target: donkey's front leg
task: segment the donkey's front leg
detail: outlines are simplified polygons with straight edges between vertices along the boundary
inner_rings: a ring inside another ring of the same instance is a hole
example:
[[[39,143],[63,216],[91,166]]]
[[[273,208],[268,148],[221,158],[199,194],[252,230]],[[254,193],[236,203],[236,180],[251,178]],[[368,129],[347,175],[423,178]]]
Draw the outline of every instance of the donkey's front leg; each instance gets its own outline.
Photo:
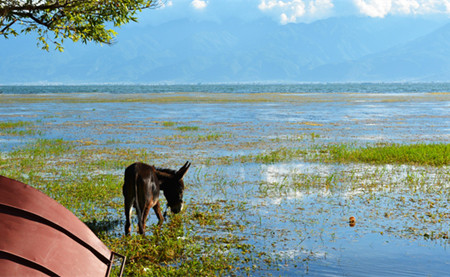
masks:
[[[160,201],[158,201],[156,205],[153,208],[157,217],[158,217],[159,221],[158,220],[158,225],[161,226],[164,220],[164,218],[162,214],[160,205]]]

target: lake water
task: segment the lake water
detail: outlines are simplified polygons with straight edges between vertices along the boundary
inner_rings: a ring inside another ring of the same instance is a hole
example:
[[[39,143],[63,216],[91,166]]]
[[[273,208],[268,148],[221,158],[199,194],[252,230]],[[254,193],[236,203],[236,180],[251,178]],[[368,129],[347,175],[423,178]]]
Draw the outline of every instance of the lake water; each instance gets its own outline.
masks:
[[[310,149],[330,144],[351,143],[363,146],[376,143],[450,143],[450,93],[450,83],[406,84],[391,84],[200,85],[166,85],[0,86],[0,122],[29,121],[40,128],[41,134],[17,137],[6,135],[0,136],[0,149],[5,153],[37,137],[93,142],[93,147],[143,148],[160,153],[165,157],[149,163],[181,165],[186,159],[192,161],[192,169],[187,177],[186,203],[196,201],[221,204],[233,202],[239,209],[230,209],[230,217],[241,221],[246,226],[235,235],[275,262],[269,263],[255,257],[252,275],[313,276],[446,276],[450,270],[449,238],[434,238],[432,234],[444,234],[450,232],[449,193],[450,172],[448,166],[438,168],[400,165],[331,164],[298,160],[283,162],[243,162],[236,157],[298,147]],[[429,219],[427,212],[432,211],[444,215],[439,222]],[[356,226],[349,227],[348,216],[356,216]],[[221,164],[221,158],[232,159],[231,163]],[[196,226],[198,233],[212,232]],[[196,127],[183,132],[182,126]],[[229,235],[226,230],[219,230],[223,236]],[[433,199],[432,208],[427,199]],[[121,171],[112,174],[122,175]]]
[[[111,93],[115,94],[132,93],[160,93],[183,92],[233,93],[260,93],[269,92],[292,93],[343,93],[347,92],[364,93],[411,93],[450,92],[450,83],[440,83],[435,83],[316,83],[294,84],[186,84],[182,85],[172,84],[141,85],[131,84],[78,85],[6,85],[0,85],[0,93],[11,93],[24,94],[47,93]]]

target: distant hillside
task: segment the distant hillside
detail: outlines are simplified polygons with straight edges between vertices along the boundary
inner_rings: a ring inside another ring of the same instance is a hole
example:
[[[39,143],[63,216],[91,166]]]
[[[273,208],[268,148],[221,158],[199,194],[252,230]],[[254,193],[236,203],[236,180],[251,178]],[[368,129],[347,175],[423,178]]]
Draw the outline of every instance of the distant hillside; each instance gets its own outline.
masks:
[[[135,82],[140,83],[169,82],[173,83],[283,81],[297,82],[308,81],[343,81],[450,80],[450,49],[449,45],[450,25],[423,19],[399,18],[377,19],[346,17],[323,20],[308,24],[297,24],[279,25],[268,19],[261,19],[249,22],[233,19],[222,22],[195,22],[187,19],[169,22],[158,26],[134,24],[120,29],[117,41],[113,46],[85,45],[67,43],[65,53],[52,52],[48,53],[37,48],[35,38],[23,36],[0,41],[0,84],[50,82],[73,83]]]
[[[337,64],[329,64],[321,66],[310,71],[304,76],[307,81],[351,81],[356,80],[377,81],[381,80],[386,81],[450,81],[450,24],[448,24],[429,34],[407,43],[405,43],[387,50],[358,59]]]

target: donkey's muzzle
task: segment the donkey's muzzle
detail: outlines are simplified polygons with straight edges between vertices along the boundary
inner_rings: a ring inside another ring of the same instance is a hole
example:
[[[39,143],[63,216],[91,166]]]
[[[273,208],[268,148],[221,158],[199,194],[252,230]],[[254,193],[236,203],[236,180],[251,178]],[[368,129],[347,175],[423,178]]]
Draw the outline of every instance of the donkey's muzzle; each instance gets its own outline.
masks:
[[[183,208],[183,204],[182,202],[176,205],[174,205],[170,207],[172,213],[173,212],[175,214],[179,213],[182,209]]]

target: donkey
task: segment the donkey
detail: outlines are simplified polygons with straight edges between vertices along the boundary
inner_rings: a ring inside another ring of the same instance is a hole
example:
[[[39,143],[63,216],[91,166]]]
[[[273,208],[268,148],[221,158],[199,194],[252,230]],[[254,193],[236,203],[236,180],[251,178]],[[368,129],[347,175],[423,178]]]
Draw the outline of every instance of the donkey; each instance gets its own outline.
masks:
[[[139,233],[144,235],[145,224],[150,208],[153,208],[155,213],[158,218],[158,224],[162,226],[166,212],[162,216],[159,198],[160,190],[162,190],[167,201],[167,205],[175,215],[181,211],[183,204],[183,197],[184,185],[183,178],[187,172],[191,164],[187,162],[177,171],[169,169],[163,169],[157,168],[144,163],[138,162],[126,167],[125,172],[123,189],[125,212],[126,219],[125,228],[125,234],[128,235],[131,230],[130,218],[132,205],[136,210],[138,218]]]

